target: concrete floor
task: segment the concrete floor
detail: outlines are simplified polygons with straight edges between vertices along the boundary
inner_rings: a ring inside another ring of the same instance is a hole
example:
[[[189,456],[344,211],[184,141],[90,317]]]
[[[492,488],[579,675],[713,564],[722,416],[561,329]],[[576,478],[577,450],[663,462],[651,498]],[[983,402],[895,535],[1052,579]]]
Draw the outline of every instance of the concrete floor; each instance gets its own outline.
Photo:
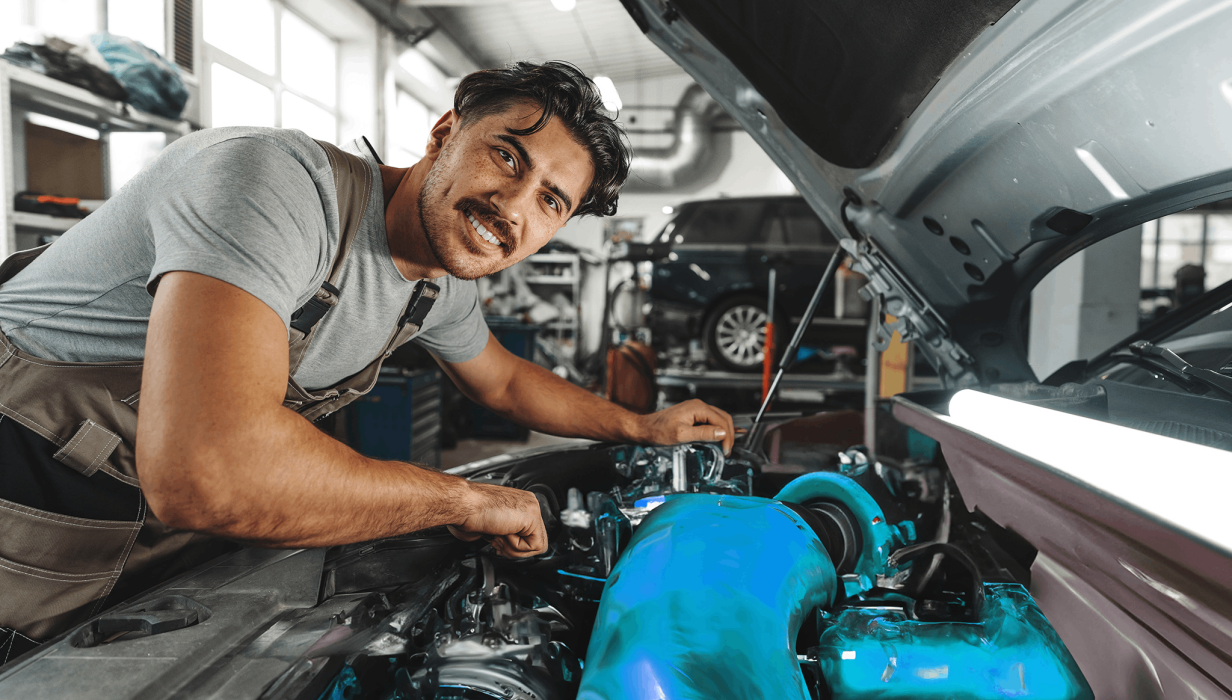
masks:
[[[557,437],[532,431],[525,442],[508,440],[478,439],[473,438],[460,440],[455,449],[442,451],[441,468],[447,469],[494,456],[553,445],[576,443],[582,444],[590,441],[579,439]]]

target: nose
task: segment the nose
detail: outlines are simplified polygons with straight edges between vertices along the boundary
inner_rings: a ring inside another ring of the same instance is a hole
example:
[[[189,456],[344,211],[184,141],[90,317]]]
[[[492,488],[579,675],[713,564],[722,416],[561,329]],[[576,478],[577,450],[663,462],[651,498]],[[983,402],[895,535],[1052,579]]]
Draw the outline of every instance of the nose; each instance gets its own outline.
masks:
[[[509,185],[493,192],[490,198],[490,203],[513,227],[521,227],[525,222],[525,214],[534,203],[535,188],[527,184],[518,183]]]

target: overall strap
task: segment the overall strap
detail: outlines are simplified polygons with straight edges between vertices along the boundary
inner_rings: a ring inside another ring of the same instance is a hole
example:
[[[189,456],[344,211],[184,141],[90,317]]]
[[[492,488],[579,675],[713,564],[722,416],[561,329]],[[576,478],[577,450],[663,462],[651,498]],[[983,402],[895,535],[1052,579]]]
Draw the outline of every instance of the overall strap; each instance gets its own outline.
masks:
[[[286,405],[312,421],[331,414],[369,392],[375,385],[380,374],[383,362],[391,356],[394,350],[406,342],[420,330],[424,321],[440,294],[439,286],[426,280],[419,280],[406,307],[380,353],[369,365],[330,388],[312,393],[305,390],[290,378]]]
[[[307,302],[292,314],[289,332],[289,347],[290,373],[294,374],[302,361],[318,323],[339,301],[341,290],[338,286],[344,263],[357,235],[360,225],[369,203],[374,183],[369,164],[362,158],[345,152],[330,143],[317,141],[329,157],[338,203],[340,242],[329,273],[321,286]]]
[[[0,285],[8,281],[32,262],[52,244],[48,243],[38,247],[17,252],[9,256],[0,263]]]

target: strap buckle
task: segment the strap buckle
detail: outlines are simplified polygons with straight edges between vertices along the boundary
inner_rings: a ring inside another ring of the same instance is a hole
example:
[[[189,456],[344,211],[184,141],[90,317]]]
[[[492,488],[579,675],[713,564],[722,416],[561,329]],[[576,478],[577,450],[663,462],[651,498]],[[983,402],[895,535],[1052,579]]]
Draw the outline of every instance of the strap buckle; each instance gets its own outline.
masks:
[[[421,280],[414,291],[404,313],[399,322],[399,326],[413,325],[417,328],[421,327],[424,320],[440,295],[440,287],[425,280]]]
[[[291,314],[290,326],[307,336],[325,314],[338,302],[340,295],[340,290],[326,280],[317,292],[301,307]]]

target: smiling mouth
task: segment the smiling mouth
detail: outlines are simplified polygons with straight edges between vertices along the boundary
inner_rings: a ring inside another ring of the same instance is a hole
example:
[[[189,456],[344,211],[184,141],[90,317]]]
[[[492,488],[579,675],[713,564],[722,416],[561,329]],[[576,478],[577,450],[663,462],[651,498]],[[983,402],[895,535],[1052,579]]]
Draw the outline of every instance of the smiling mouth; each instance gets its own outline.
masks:
[[[501,247],[505,246],[495,235],[490,232],[472,215],[468,213],[466,216],[471,225],[480,236],[482,238],[489,243]]]

